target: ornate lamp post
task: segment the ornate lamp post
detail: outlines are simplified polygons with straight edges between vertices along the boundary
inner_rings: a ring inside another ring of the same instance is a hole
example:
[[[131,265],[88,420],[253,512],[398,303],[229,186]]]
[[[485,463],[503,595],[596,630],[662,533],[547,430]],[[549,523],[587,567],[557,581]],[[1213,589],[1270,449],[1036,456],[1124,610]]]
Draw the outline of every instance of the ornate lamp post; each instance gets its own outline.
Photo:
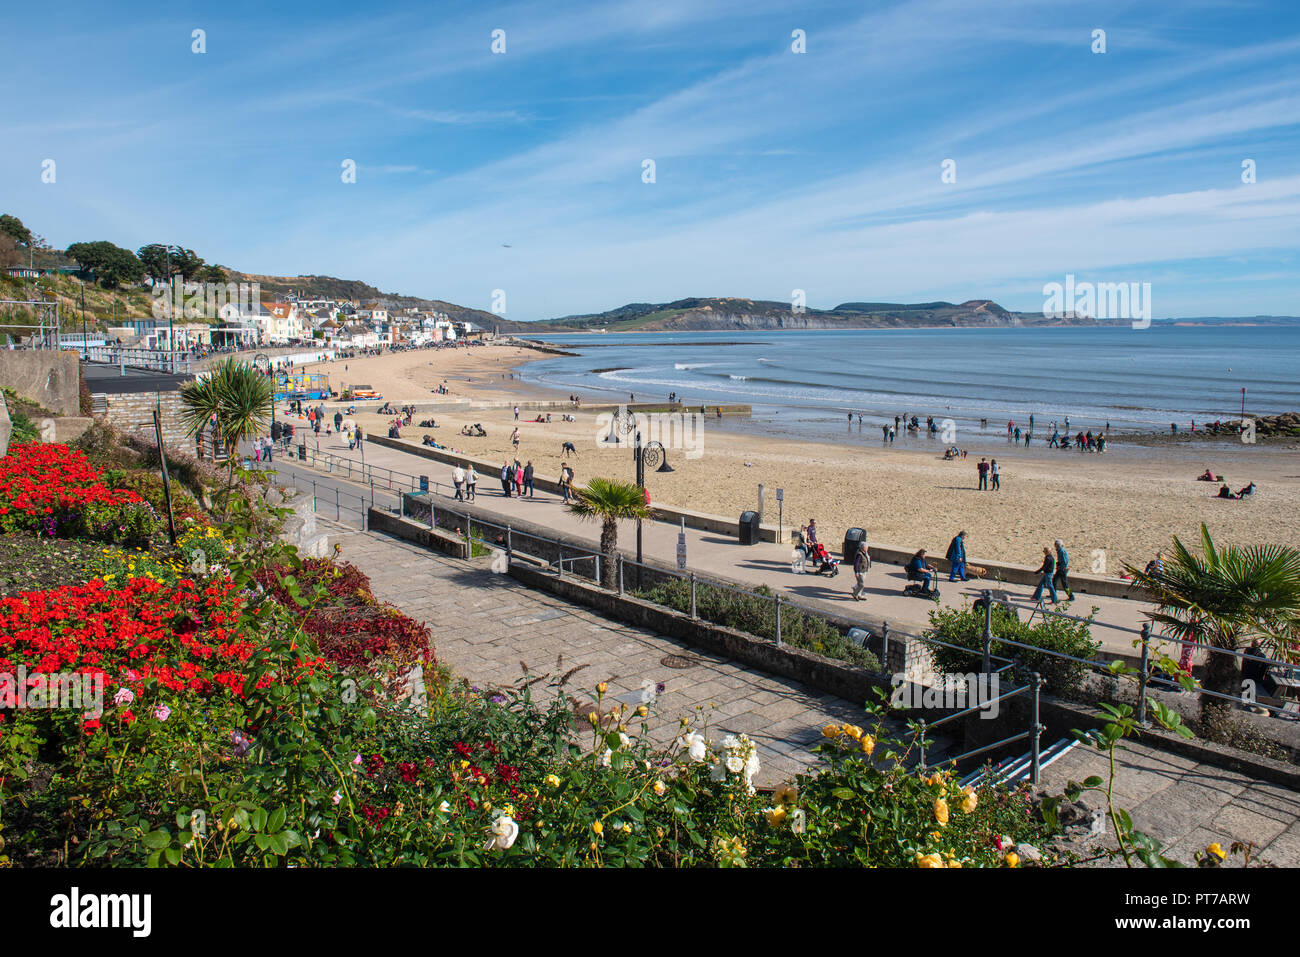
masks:
[[[644,496],[645,490],[645,471],[647,467],[654,468],[657,473],[670,473],[675,470],[667,463],[665,446],[657,441],[643,442],[641,431],[636,428],[635,416],[623,408],[614,417],[611,427],[611,437],[615,442],[619,441],[613,430],[626,435],[633,432],[633,448],[636,471],[636,482]],[[641,588],[642,579],[643,545],[642,520],[636,519],[636,555],[638,588]]]

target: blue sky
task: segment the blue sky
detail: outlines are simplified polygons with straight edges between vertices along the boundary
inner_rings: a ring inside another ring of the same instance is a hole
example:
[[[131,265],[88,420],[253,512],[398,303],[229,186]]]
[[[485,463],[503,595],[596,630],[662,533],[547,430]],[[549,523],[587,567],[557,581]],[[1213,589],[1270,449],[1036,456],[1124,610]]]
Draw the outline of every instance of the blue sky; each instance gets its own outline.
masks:
[[[1011,309],[1041,310],[1044,284],[1065,279],[1151,282],[1155,317],[1300,313],[1300,3],[974,0],[790,4],[789,0],[365,4],[321,3],[22,4],[8,9],[0,49],[12,92],[0,104],[0,211],[12,212],[56,246],[104,238],[129,247],[172,241],[239,270],[281,275],[328,274],[485,309],[502,288],[509,319],[531,320],[693,295],[787,300],[800,288],[813,308],[847,302],[994,299]],[[206,54],[191,53],[193,29],[206,30]],[[56,160],[56,182],[41,183],[43,160]],[[1242,183],[1242,160],[1255,160],[1256,183]],[[807,53],[792,52],[792,30],[805,31]],[[342,162],[356,161],[356,183],[341,182]],[[940,182],[946,159],[956,161],[956,182]],[[1106,53],[1091,52],[1096,29],[1105,30]],[[655,183],[642,182],[643,160],[655,161]],[[505,30],[505,53],[490,50],[496,29]]]

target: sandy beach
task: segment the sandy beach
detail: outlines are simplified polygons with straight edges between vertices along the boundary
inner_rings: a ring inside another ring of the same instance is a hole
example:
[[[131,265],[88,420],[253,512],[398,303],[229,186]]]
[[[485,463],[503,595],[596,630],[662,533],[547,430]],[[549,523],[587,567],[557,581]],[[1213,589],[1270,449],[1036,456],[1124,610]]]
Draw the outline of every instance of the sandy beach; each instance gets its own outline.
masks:
[[[1037,564],[1043,546],[1063,538],[1079,573],[1095,569],[1098,574],[1117,575],[1126,561],[1143,565],[1175,535],[1194,542],[1203,521],[1222,544],[1294,543],[1300,536],[1300,460],[1293,445],[1228,446],[1189,453],[1186,449],[1147,450],[1143,456],[1064,454],[1059,459],[1008,451],[995,454],[1002,469],[1001,491],[977,491],[977,457],[944,462],[937,450],[809,442],[729,432],[713,418],[704,419],[701,457],[689,459],[680,448],[667,451],[672,473],[647,472],[652,501],[729,516],[757,507],[758,484],[766,485],[765,522],[777,522],[776,488],[784,489],[784,525],[788,528],[815,518],[824,541],[837,543],[848,526],[862,526],[873,543],[925,548],[941,556],[955,533],[966,530],[970,558]],[[563,423],[555,410],[550,424],[528,423],[527,401],[565,399],[509,377],[516,368],[543,355],[519,347],[490,345],[452,350],[423,350],[317,364],[306,370],[329,372],[333,388],[368,382],[396,406],[415,402],[421,411],[402,437],[418,445],[425,433],[441,444],[496,463],[517,457],[552,478],[568,460],[580,484],[595,476],[635,480],[631,449],[599,448],[597,413],[577,410],[575,423]],[[1223,475],[1234,490],[1254,480],[1260,493],[1244,501],[1215,499],[1218,484],[1194,480],[1206,466]],[[519,451],[512,452],[510,437],[515,424],[511,408],[470,408],[470,402],[514,402],[521,403]],[[368,434],[385,435],[391,417],[362,412],[357,418]],[[461,425],[481,421],[488,433],[484,439],[460,436]],[[427,462],[435,479],[448,481],[451,469]],[[561,443],[573,441],[579,454],[562,458]],[[431,414],[441,428],[423,429],[416,423]],[[452,394],[441,397],[430,392],[445,381]],[[487,475],[481,488],[491,490],[495,476]]]

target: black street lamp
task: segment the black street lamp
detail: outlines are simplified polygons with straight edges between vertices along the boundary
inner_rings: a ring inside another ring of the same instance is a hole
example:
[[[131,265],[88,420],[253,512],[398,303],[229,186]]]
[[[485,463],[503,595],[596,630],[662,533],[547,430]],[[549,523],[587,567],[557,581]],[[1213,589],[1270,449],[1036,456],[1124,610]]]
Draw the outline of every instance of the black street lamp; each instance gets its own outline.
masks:
[[[635,416],[623,407],[613,417],[608,441],[615,444],[620,442],[618,433],[626,434],[633,432],[633,448],[636,471],[636,484],[645,496],[645,471],[647,467],[654,468],[657,473],[670,473],[675,470],[667,463],[665,446],[657,441],[643,442],[641,431],[636,428]],[[636,556],[638,588],[641,587],[642,576],[643,546],[642,520],[636,519]]]

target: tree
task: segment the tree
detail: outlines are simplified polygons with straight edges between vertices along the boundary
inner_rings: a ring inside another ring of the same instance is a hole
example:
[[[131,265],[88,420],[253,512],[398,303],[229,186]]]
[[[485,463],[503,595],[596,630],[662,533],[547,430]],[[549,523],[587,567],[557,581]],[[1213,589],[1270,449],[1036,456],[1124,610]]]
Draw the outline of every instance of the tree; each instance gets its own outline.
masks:
[[[137,251],[137,255],[141,262],[147,275],[151,277],[155,282],[166,282],[170,277],[168,266],[169,246],[154,243],[144,246]]]
[[[652,511],[646,506],[644,493],[636,484],[594,477],[586,487],[575,490],[577,496],[567,505],[570,511],[583,520],[599,520],[602,524],[600,548],[604,556],[602,571],[602,584],[607,588],[616,588],[616,569],[617,523],[619,519],[647,519]]]
[[[15,243],[29,248],[33,246],[34,238],[30,230],[15,216],[8,214],[0,215],[0,233],[11,237]]]
[[[203,267],[198,276],[199,281],[207,283],[214,283],[223,284],[227,282],[228,276],[226,270],[220,266],[215,264],[210,264]]]
[[[108,241],[74,243],[67,248],[67,255],[77,262],[80,268],[93,274],[97,282],[102,282],[107,288],[112,288],[123,282],[137,282],[144,276],[144,266],[135,254]]]
[[[172,246],[171,251],[172,265],[181,276],[185,282],[196,281],[205,267],[205,261],[192,250],[177,246]]]
[[[226,446],[229,464],[229,474],[224,507],[228,514],[230,489],[233,485],[233,472],[241,444],[268,431],[273,412],[272,380],[262,374],[251,364],[232,357],[212,367],[206,377],[185,384],[181,389],[182,417],[190,436],[210,427]]]
[[[0,270],[21,264],[23,258],[18,248],[18,243],[7,233],[0,232]]]
[[[1300,624],[1300,550],[1283,545],[1217,548],[1206,526],[1202,523],[1200,555],[1194,554],[1175,536],[1172,557],[1165,560],[1162,567],[1146,572],[1127,566],[1136,583],[1153,594],[1157,608],[1147,615],[1153,622],[1164,625],[1168,636],[1225,651],[1238,651],[1258,639],[1279,658]],[[1240,660],[1233,655],[1210,652],[1202,689],[1238,699],[1242,692]],[[1204,693],[1201,697],[1201,735],[1220,742],[1231,736],[1233,703]]]

